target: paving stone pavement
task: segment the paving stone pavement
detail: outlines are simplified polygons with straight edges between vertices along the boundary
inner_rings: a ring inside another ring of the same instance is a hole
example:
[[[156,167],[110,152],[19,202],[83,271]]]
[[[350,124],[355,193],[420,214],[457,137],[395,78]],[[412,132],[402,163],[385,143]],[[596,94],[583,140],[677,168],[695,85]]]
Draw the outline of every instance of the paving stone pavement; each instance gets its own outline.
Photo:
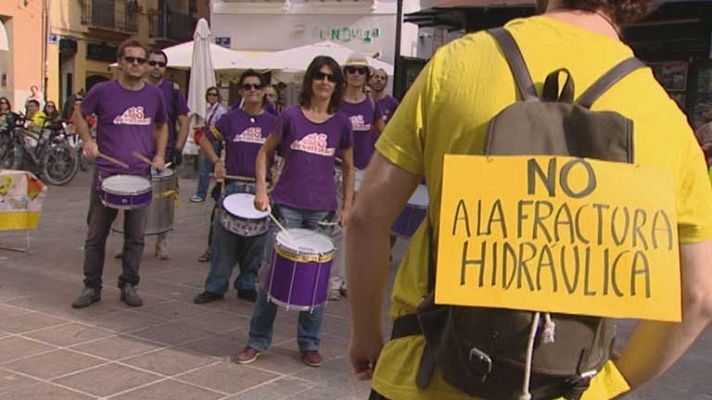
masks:
[[[246,366],[236,365],[229,360],[245,344],[252,304],[236,299],[232,289],[223,301],[197,307],[191,298],[200,291],[209,266],[196,260],[206,246],[210,202],[194,204],[187,201],[195,187],[195,180],[181,179],[180,207],[177,211],[175,229],[169,236],[171,261],[158,261],[152,255],[155,239],[148,238],[142,266],[139,292],[144,298],[144,307],[130,309],[121,303],[115,281],[120,272],[120,263],[109,256],[122,245],[118,234],[109,237],[104,275],[105,283],[101,302],[83,310],[73,310],[69,304],[81,289],[83,249],[90,174],[82,171],[73,182],[63,187],[50,187],[39,229],[31,234],[31,250],[25,254],[0,250],[0,399],[169,399],[173,400],[232,399],[238,400],[367,399],[369,384],[357,381],[352,375],[345,356],[348,339],[348,312],[346,302],[330,302],[326,313],[322,349],[327,361],[322,368],[310,368],[301,364],[295,341],[297,312],[279,311],[273,347],[256,362]],[[628,397],[637,400],[670,399],[712,400],[712,333],[708,330],[705,336],[685,357],[680,364],[652,385]],[[2,232],[0,236],[0,246],[20,246],[24,244],[24,234]],[[407,247],[407,241],[398,241],[394,258],[397,263]],[[623,332],[629,330],[631,322],[621,322]]]

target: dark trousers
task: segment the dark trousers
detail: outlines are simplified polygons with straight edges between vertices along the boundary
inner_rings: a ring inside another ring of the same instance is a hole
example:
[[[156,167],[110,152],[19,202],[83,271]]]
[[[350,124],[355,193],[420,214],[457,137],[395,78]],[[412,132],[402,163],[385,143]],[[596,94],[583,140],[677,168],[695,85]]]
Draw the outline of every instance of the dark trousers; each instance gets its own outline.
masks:
[[[88,230],[85,245],[84,272],[85,277],[84,282],[86,287],[101,289],[105,254],[105,247],[107,238],[110,232],[111,226],[117,215],[118,210],[104,206],[99,197],[97,189],[97,177],[91,185],[90,206],[87,220]],[[125,210],[124,221],[124,242],[122,264],[123,273],[118,280],[118,284],[121,288],[126,284],[137,285],[139,281],[139,267],[144,247],[144,234],[148,206],[132,210]]]
[[[373,390],[371,392],[368,400],[389,400],[385,397],[384,397],[376,392],[377,391]]]

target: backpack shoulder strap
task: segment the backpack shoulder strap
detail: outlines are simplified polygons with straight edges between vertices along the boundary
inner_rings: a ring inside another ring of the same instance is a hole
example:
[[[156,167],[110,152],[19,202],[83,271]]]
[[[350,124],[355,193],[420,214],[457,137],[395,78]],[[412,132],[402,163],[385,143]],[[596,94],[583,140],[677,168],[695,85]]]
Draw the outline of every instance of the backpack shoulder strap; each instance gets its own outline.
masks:
[[[619,63],[607,72],[596,81],[577,99],[576,103],[586,108],[590,108],[596,100],[619,81],[636,70],[646,66],[647,65],[635,57],[631,57]]]
[[[524,101],[539,100],[534,84],[519,47],[513,37],[506,29],[500,27],[486,31],[494,37],[502,50],[509,66],[513,74],[519,91],[521,96]]]

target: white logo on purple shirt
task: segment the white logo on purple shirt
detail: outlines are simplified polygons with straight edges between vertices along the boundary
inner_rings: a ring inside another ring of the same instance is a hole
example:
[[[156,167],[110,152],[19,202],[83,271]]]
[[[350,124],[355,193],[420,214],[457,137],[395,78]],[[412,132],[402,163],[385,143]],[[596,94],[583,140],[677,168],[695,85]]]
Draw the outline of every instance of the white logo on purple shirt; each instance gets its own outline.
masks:
[[[363,115],[354,115],[349,117],[352,127],[353,131],[367,131],[371,129],[371,125],[366,123]]]
[[[144,115],[144,109],[141,105],[128,108],[122,115],[116,117],[113,122],[116,125],[139,125],[143,126],[151,124],[151,118]]]
[[[295,140],[290,147],[292,150],[301,151],[322,156],[326,156],[330,157],[335,155],[335,148],[328,148],[328,135],[316,133],[312,133],[305,136],[300,140]]]
[[[262,138],[262,131],[260,127],[250,127],[246,129],[240,134],[235,136],[232,140],[234,142],[242,142],[251,143],[262,144],[266,142],[266,138]]]

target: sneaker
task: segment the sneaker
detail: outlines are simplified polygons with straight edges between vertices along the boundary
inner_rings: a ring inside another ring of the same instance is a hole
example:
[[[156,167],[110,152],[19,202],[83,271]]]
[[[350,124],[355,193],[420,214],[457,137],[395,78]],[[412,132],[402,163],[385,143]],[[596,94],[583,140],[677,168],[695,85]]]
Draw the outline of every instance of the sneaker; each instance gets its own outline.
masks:
[[[211,253],[209,248],[205,250],[205,251],[198,259],[199,262],[208,262],[210,261]]]
[[[253,362],[260,356],[261,352],[247,345],[244,349],[233,358],[233,361],[238,364],[248,364]]]
[[[124,284],[123,288],[121,288],[121,301],[122,301],[129,306],[133,307],[137,307],[142,306],[143,302],[141,298],[137,293],[136,286],[129,284]]]
[[[167,240],[163,239],[160,239],[160,235],[156,242],[155,253],[155,257],[159,260],[168,260],[169,258],[167,250]]]
[[[302,360],[305,365],[312,367],[320,367],[323,363],[323,358],[320,353],[316,350],[310,350],[302,352]]]
[[[340,301],[342,297],[340,289],[329,289],[328,298],[329,301]]]
[[[195,203],[200,203],[205,201],[205,197],[198,196],[197,194],[195,195],[194,195],[190,198],[190,202]]]
[[[101,293],[99,289],[85,287],[80,294],[72,303],[72,308],[84,308],[92,304],[101,300]]]
[[[209,292],[204,292],[195,296],[193,300],[195,304],[203,304],[219,300],[223,300],[224,296],[224,295],[217,294]]]
[[[249,290],[242,290],[238,289],[237,292],[237,298],[245,300],[252,303],[256,302],[257,296],[257,291],[253,289]]]

